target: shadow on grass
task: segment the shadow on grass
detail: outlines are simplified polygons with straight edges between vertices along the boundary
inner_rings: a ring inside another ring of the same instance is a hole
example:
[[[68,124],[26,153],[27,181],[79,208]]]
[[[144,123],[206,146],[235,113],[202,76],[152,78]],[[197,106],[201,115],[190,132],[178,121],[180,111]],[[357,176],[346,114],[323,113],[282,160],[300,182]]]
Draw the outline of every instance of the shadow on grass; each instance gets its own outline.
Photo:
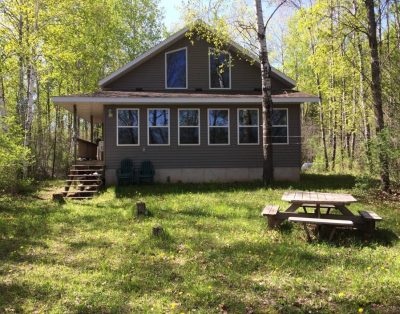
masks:
[[[339,247],[370,247],[381,246],[390,247],[395,245],[399,240],[399,236],[395,234],[392,230],[379,228],[369,235],[367,235],[362,232],[358,230],[348,230],[344,229],[342,230],[338,230],[337,233],[331,242],[326,242]]]
[[[32,298],[36,300],[40,300],[47,301],[58,292],[54,291],[54,288],[49,285],[45,284],[33,286],[24,284],[6,283],[0,283],[0,309],[7,309],[11,312],[22,313],[25,311],[21,306],[24,302],[24,300]]]
[[[0,200],[0,260],[7,260],[22,261],[29,257],[25,251],[28,246],[46,246],[41,240],[49,234],[50,230],[48,223],[48,218],[50,211],[58,206],[50,203],[41,203],[40,206],[34,201],[30,201],[30,199],[12,200],[5,198]]]
[[[117,198],[128,198],[153,195],[154,196],[159,196],[171,194],[194,193],[206,193],[229,192],[237,192],[251,191],[264,188],[261,181],[254,181],[250,182],[216,183],[184,183],[144,185],[126,186],[116,186],[115,193]],[[273,185],[265,188],[280,189],[311,190],[319,191],[322,190],[341,190],[352,189],[355,185],[356,181],[354,176],[348,175],[330,175],[302,174],[300,182],[275,182]]]
[[[310,244],[326,243],[328,245],[339,247],[370,247],[381,246],[390,247],[395,245],[399,240],[399,236],[390,229],[378,228],[370,234],[366,234],[360,230],[341,229],[337,229],[331,241],[328,241],[331,230],[331,228],[321,228],[319,236],[317,233],[315,227],[308,227],[313,239]],[[304,229],[300,226],[294,226],[287,222],[280,225],[278,230],[283,234],[291,234],[296,229],[300,229],[305,234]],[[304,236],[304,240],[306,241],[306,236]]]
[[[9,265],[16,265],[22,263],[33,263],[38,262],[38,258],[30,252],[31,248],[48,248],[44,240],[51,231],[48,222],[49,213],[58,206],[50,203],[39,203],[31,197],[27,198],[21,198],[17,196],[10,197],[6,196],[0,199],[0,275],[9,275]],[[11,308],[18,312],[23,312],[20,306],[26,298],[33,298],[46,301],[49,295],[54,293],[50,287],[46,285],[39,285],[35,286],[22,284],[17,284],[10,282],[0,282],[0,312],[6,308]]]

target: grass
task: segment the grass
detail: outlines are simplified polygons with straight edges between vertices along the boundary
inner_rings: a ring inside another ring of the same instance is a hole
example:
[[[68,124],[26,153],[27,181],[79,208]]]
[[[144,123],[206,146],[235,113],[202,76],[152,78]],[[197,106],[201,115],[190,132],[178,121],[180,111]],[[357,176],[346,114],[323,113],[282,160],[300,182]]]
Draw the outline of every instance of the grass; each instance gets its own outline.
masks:
[[[298,184],[281,184],[269,189],[262,188],[259,183],[231,184],[178,184],[109,188],[93,200],[60,204],[40,199],[40,193],[17,197],[0,196],[0,312],[53,313],[219,313],[301,313],[305,312],[332,313],[400,313],[400,246],[397,235],[400,231],[400,211],[396,201],[376,199],[371,192],[358,189],[355,178],[348,176],[326,176],[308,175]],[[385,218],[372,240],[366,241],[355,232],[338,232],[333,243],[321,241],[306,243],[303,229],[286,223],[278,230],[268,230],[265,222],[259,215],[262,207],[267,203],[287,204],[280,201],[281,194],[288,189],[314,190],[352,193],[361,201],[351,206],[351,210],[368,209],[374,210]],[[135,215],[135,202],[144,201],[151,213],[148,217],[137,219]],[[166,233],[160,237],[152,237],[152,226],[161,225]]]

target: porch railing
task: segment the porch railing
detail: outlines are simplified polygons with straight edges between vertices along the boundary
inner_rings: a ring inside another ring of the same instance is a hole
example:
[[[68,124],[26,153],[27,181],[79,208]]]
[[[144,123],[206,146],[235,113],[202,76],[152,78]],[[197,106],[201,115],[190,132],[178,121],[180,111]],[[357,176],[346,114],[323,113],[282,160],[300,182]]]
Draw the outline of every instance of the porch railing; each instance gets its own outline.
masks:
[[[88,160],[96,160],[97,154],[97,144],[78,138],[77,139],[77,157],[80,158],[84,158]]]

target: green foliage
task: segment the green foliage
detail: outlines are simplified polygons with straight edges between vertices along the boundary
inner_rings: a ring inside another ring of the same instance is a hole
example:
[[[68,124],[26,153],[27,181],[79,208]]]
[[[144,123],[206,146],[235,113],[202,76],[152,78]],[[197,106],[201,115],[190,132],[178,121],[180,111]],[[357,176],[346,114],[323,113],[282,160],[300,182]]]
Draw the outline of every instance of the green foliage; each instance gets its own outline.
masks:
[[[398,144],[397,138],[393,135],[394,133],[392,129],[386,128],[385,130],[378,134],[376,138],[371,139],[368,144],[369,144],[371,151],[371,159],[373,174],[379,174],[379,154],[382,153],[389,157],[388,158],[391,170],[390,173],[392,174],[394,181],[400,182],[400,174],[398,170],[400,157],[400,147]]]
[[[23,175],[23,170],[32,163],[30,152],[28,148],[23,146],[23,133],[20,127],[16,124],[15,120],[9,118],[4,120],[4,118],[0,120],[0,191],[16,192],[19,188],[27,182]]]
[[[32,166],[23,170],[30,176],[41,179],[55,175],[64,175],[71,158],[72,148],[71,115],[65,111],[56,108],[51,101],[51,96],[94,92],[98,90],[98,81],[160,41],[164,31],[163,16],[158,6],[159,0],[93,0],[89,1],[73,0],[56,1],[52,0],[29,0],[23,1],[5,0],[0,2],[0,114],[14,119],[20,126],[24,139],[23,146],[30,149],[33,160]],[[88,135],[88,122],[82,122],[80,132],[82,138]],[[4,92],[4,106],[2,102]]]
[[[385,16],[377,15],[377,22],[384,30],[381,35],[380,52],[382,71],[382,84],[384,103],[385,123],[391,134],[375,134],[376,125],[373,100],[371,94],[370,51],[366,26],[362,22],[367,20],[364,1],[344,1],[339,4],[326,0],[318,0],[296,12],[289,20],[287,35],[285,39],[285,61],[283,70],[290,76],[297,79],[299,89],[316,95],[320,94],[322,102],[317,108],[320,114],[315,115],[314,111],[306,110],[304,115],[306,124],[303,132],[305,152],[314,151],[315,163],[323,165],[323,171],[356,171],[374,176],[379,174],[381,165],[379,159],[382,154],[389,156],[391,177],[398,181],[400,177],[399,154],[400,125],[398,121],[400,96],[398,86],[400,52],[397,48],[400,44],[399,28],[395,18],[398,14],[398,8],[393,7],[382,9]],[[329,169],[324,169],[325,160],[321,129],[325,131]],[[306,128],[310,125],[319,125],[319,130],[315,128]]]
[[[110,188],[91,201],[71,202],[61,205],[41,199],[50,191],[20,198],[0,197],[0,312],[103,313],[220,313],[224,311],[231,313],[317,313],[356,313],[360,307],[366,313],[399,312],[400,306],[400,256],[400,244],[395,234],[400,232],[400,218],[397,201],[380,201],[368,190],[361,194],[354,188],[355,178],[351,176],[326,176],[308,175],[303,177],[302,183],[292,184],[283,183],[271,189],[263,189],[260,183],[222,184],[170,184],[114,188]],[[352,205],[351,210],[373,210],[385,218],[372,240],[365,241],[355,232],[338,231],[333,244],[324,242],[307,243],[304,231],[301,226],[286,224],[279,230],[269,230],[260,212],[266,202],[280,204],[284,209],[289,204],[281,201],[282,192],[290,189],[353,193],[360,202]],[[138,200],[144,201],[152,216],[137,218],[131,216]],[[160,224],[167,233],[162,237],[152,237],[152,228]]]

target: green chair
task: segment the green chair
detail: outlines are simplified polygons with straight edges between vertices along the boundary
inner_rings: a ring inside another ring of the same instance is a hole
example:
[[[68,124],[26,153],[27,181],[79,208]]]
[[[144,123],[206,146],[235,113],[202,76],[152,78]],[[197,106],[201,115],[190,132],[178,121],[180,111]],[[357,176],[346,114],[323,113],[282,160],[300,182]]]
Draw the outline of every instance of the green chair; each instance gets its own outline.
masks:
[[[134,165],[131,159],[123,159],[120,164],[120,168],[118,169],[117,170],[117,177],[118,185],[127,184],[133,184],[135,181],[135,174]]]
[[[139,172],[139,182],[147,182],[152,183],[154,182],[154,178],[155,172],[152,162],[147,160],[142,162],[141,165]]]

